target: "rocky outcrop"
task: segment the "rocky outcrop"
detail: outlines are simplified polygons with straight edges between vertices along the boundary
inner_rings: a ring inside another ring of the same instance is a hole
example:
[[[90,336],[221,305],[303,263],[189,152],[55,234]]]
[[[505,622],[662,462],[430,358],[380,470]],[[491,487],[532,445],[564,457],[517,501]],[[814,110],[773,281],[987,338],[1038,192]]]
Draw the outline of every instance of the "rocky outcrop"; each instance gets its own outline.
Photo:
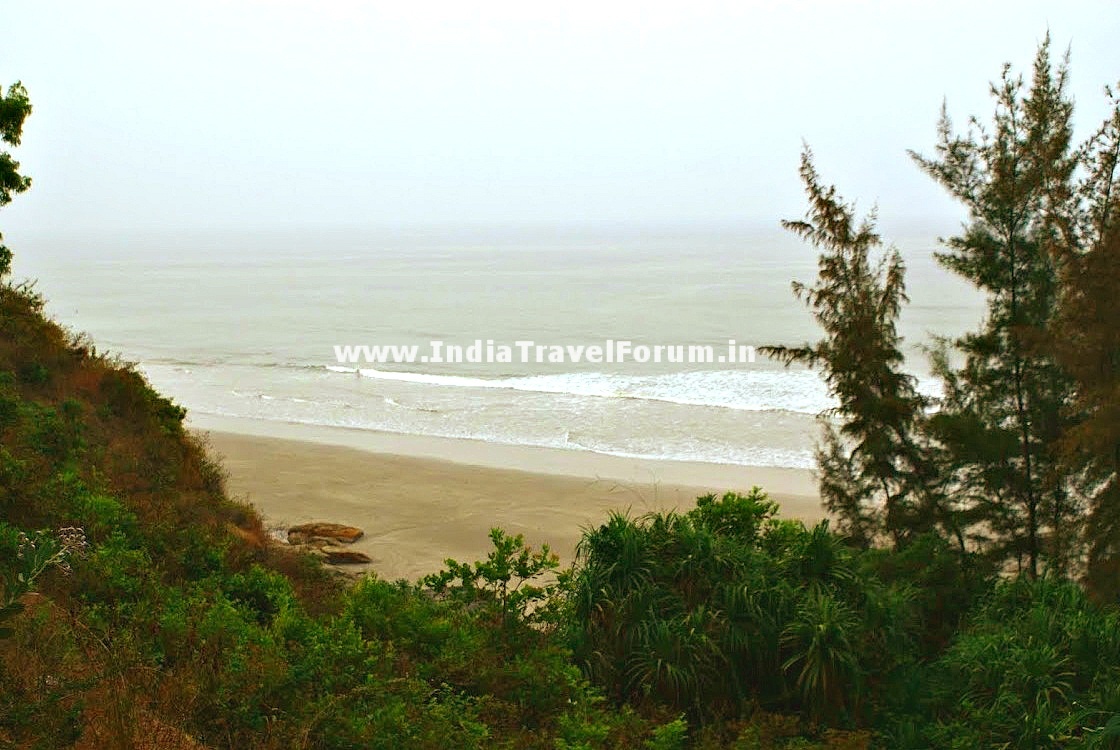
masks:
[[[319,548],[318,553],[324,557],[325,562],[335,565],[367,564],[372,562],[372,558],[362,552],[335,546],[326,546]]]
[[[333,565],[359,565],[374,562],[366,553],[345,548],[364,535],[363,529],[340,524],[323,522],[313,522],[290,527],[285,534],[289,545],[308,551],[322,559],[325,563]]]
[[[332,544],[343,543],[347,544],[352,543],[363,536],[364,532],[360,528],[333,523],[315,522],[290,527],[287,533],[288,543],[293,544],[308,544],[325,543]]]

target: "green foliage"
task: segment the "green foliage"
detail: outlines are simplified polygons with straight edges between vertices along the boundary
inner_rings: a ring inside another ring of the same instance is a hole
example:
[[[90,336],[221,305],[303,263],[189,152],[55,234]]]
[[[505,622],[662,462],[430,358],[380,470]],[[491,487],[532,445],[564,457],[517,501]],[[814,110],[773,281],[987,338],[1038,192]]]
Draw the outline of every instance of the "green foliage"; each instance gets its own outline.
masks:
[[[546,600],[554,588],[553,584],[537,585],[534,581],[559,567],[558,557],[545,544],[537,553],[525,545],[523,535],[509,536],[503,530],[495,528],[490,531],[490,538],[494,548],[485,560],[472,564],[446,559],[447,569],[424,579],[423,584],[439,594],[446,594],[464,603],[494,608],[503,626],[531,620],[533,607]]]
[[[19,146],[21,141],[23,125],[32,110],[26,89],[18,82],[9,87],[6,96],[0,89],[0,140],[11,146]],[[11,202],[13,194],[22,193],[31,187],[31,179],[19,173],[20,165],[7,150],[0,150],[0,208]],[[9,249],[2,244],[2,236],[0,236],[0,281],[10,272],[12,255]]]
[[[907,589],[912,598],[920,634],[917,657],[924,658],[941,652],[958,630],[964,616],[992,586],[993,571],[978,555],[961,551],[939,535],[930,533],[917,537],[901,548],[871,550],[862,557],[862,565],[874,576],[888,585]]]
[[[995,109],[990,131],[977,128],[958,136],[944,111],[939,126],[936,158],[914,157],[918,165],[967,208],[971,218],[963,234],[949,239],[937,260],[988,294],[988,313],[983,328],[952,343],[966,359],[960,371],[951,367],[944,352],[934,361],[946,384],[946,399],[939,414],[930,423],[931,436],[940,447],[941,482],[972,517],[974,538],[983,534],[990,554],[997,560],[1016,560],[1037,577],[1046,557],[1060,570],[1070,561],[1076,541],[1077,508],[1057,459],[1056,442],[1065,424],[1063,409],[1072,385],[1045,344],[1058,307],[1059,279],[1053,249],[1059,235],[1062,207],[1067,204],[1077,160],[1071,145],[1073,103],[1067,93],[1068,64],[1051,65],[1048,39],[1039,47],[1029,87],[1005,65],[1000,81],[992,86]]]
[[[1058,244],[1062,273],[1062,299],[1050,342],[1060,363],[1076,383],[1070,411],[1077,419],[1061,438],[1061,458],[1065,468],[1074,475],[1076,489],[1087,498],[1089,516],[1084,528],[1088,548],[1088,581],[1098,595],[1120,598],[1120,410],[1120,327],[1120,295],[1116,294],[1115,280],[1120,276],[1120,125],[1120,99],[1110,90],[1111,113],[1081,150],[1082,173],[1062,222],[1062,241]]]
[[[904,588],[874,580],[858,562],[859,552],[848,547],[822,523],[812,529],[771,518],[776,507],[758,490],[746,497],[728,493],[720,501],[706,496],[688,514],[660,513],[633,519],[615,513],[604,526],[586,532],[579,548],[572,584],[573,613],[580,627],[573,633],[574,653],[593,682],[618,701],[664,704],[697,720],[734,717],[746,701],[759,701],[773,709],[803,709],[815,721],[848,721],[867,701],[864,673],[872,668],[886,676],[910,658],[917,619],[913,601]]]
[[[713,533],[738,537],[747,542],[755,540],[767,521],[775,516],[778,509],[777,504],[769,501],[760,487],[754,487],[749,494],[744,496],[733,493],[726,493],[719,499],[713,494],[702,496],[696,499],[696,508],[691,514],[696,522]]]
[[[898,542],[910,533],[931,529],[939,519],[916,507],[926,470],[915,441],[925,401],[915,390],[915,379],[902,370],[904,359],[896,321],[906,300],[903,262],[896,248],[887,249],[876,262],[872,254],[882,245],[874,228],[875,214],[857,223],[853,206],[844,203],[833,187],[823,187],[807,147],[802,154],[800,173],[810,202],[806,220],[782,224],[820,250],[818,278],[813,287],[795,281],[793,291],[810,309],[827,337],[815,344],[797,347],[766,346],[761,351],[788,364],[797,363],[820,369],[839,406],[824,416],[825,443],[818,451],[821,493],[827,508],[841,520],[845,534],[865,547],[885,532]],[[831,418],[840,419],[837,430]]]
[[[260,624],[265,625],[282,613],[295,605],[295,598],[290,581],[284,576],[255,564],[246,571],[227,576],[219,582],[225,594],[231,601],[248,609]]]
[[[14,425],[18,420],[21,402],[13,387],[15,377],[10,373],[0,373],[0,432]]]
[[[1120,169],[1120,104],[1110,90],[1111,112],[1097,132],[1079,146],[1072,139],[1073,103],[1068,94],[1068,59],[1052,63],[1048,36],[1036,54],[1029,84],[1007,65],[991,90],[995,110],[988,125],[973,117],[964,133],[958,133],[943,109],[934,157],[911,154],[916,163],[966,208],[970,216],[962,234],[948,239],[937,260],[987,294],[988,312],[981,329],[952,341],[938,341],[931,350],[934,372],[943,379],[945,395],[932,413],[901,368],[904,360],[895,322],[906,299],[902,258],[893,249],[872,260],[880,245],[872,215],[861,222],[833,188],[823,186],[806,148],[800,170],[810,203],[805,221],[783,223],[821,251],[814,285],[793,284],[826,335],[814,345],[765,347],[765,352],[785,362],[820,368],[840,406],[825,416],[825,437],[817,454],[822,496],[848,538],[865,547],[885,533],[898,545],[931,531],[950,537],[961,552],[980,550],[994,567],[1011,565],[1032,575],[1073,570],[1088,556],[1089,581],[1101,595],[1116,596],[1120,561],[1120,393],[1117,389],[1120,355],[1114,282],[1120,255]]]
[[[1092,746],[1102,738],[1118,708],[1120,669],[1120,612],[1101,609],[1090,603],[1082,590],[1072,583],[1043,579],[1033,581],[1022,579],[1001,583],[973,615],[968,626],[946,652],[928,670],[933,700],[921,724],[926,742],[939,747],[996,746],[1018,748],[1053,746]]]
[[[822,718],[845,710],[849,695],[859,695],[854,688],[859,668],[855,641],[859,626],[859,621],[850,607],[819,588],[813,587],[799,605],[795,616],[782,633],[783,644],[792,652],[783,665],[784,669],[796,672],[796,683],[804,704],[813,718]]]
[[[651,738],[645,742],[644,747],[648,750],[683,750],[686,746],[688,735],[688,721],[682,716],[670,722],[655,728]]]
[[[344,617],[353,622],[365,638],[395,642],[417,658],[423,674],[427,676],[426,667],[435,661],[437,656],[450,650],[464,653],[475,647],[468,634],[459,629],[455,613],[432,598],[417,596],[413,586],[405,582],[391,583],[371,576],[359,582],[347,596]]]
[[[130,537],[138,531],[138,520],[136,515],[115,498],[97,493],[82,493],[77,500],[75,510],[78,521],[74,524],[85,527],[91,539],[100,540],[109,538],[115,531]]]
[[[105,400],[105,406],[111,414],[132,421],[150,420],[152,424],[171,434],[181,433],[181,424],[186,414],[186,410],[175,404],[171,400],[160,396],[149,388],[138,373],[130,369],[120,369],[107,372],[101,381],[100,388]]]
[[[116,532],[92,548],[87,558],[75,572],[74,578],[79,599],[84,602],[114,611],[131,606],[154,594],[158,583],[156,577],[156,566],[147,550],[134,547],[122,533]]]
[[[62,529],[57,535],[44,532],[28,534],[0,520],[0,640],[10,637],[14,631],[5,624],[26,609],[21,599],[34,589],[36,580],[52,567],[69,571],[68,557],[84,552],[86,542],[81,530],[70,528]]]

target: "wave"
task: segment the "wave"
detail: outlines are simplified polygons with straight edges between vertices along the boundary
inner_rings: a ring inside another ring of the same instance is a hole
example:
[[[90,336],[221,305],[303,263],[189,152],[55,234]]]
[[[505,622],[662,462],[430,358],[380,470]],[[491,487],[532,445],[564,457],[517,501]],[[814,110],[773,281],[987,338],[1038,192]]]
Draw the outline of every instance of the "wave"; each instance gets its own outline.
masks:
[[[489,378],[326,365],[328,371],[378,380],[457,388],[496,389],[586,397],[647,400],[694,406],[750,411],[779,411],[815,415],[835,407],[837,402],[828,395],[827,386],[816,372],[801,370],[725,370],[680,372],[643,376],[594,372],[578,372]],[[918,389],[925,395],[938,396],[941,392],[939,380],[919,377]]]
[[[553,447],[642,460],[665,460],[695,462],[752,467],[770,467],[816,469],[815,453],[811,450],[772,448],[755,446],[739,448],[724,446],[716,450],[682,449],[664,451],[628,450],[600,445],[590,441],[577,441],[566,434],[563,443],[558,445],[548,444]]]
[[[375,369],[333,364],[326,365],[289,362],[245,365],[251,368],[263,367],[342,374],[377,380],[455,388],[494,389],[583,397],[648,400],[694,406],[749,411],[774,411],[816,415],[835,407],[838,403],[829,396],[827,386],[817,373],[809,370],[765,370],[761,369],[705,370],[657,374],[648,376],[595,372],[575,372],[535,375],[509,375],[486,377]],[[918,377],[918,392],[937,400],[942,394],[941,382],[936,377]],[[208,366],[204,363],[178,360],[180,374],[190,374],[183,365]]]
[[[431,437],[470,440],[499,445],[526,446],[588,452],[640,460],[697,462],[735,466],[792,468],[811,469],[815,467],[815,458],[812,450],[769,448],[756,446],[742,447],[725,446],[717,450],[705,450],[692,446],[681,446],[668,450],[658,449],[652,450],[644,446],[624,447],[601,444],[596,441],[574,439],[566,429],[554,438],[517,436],[469,429],[440,429],[417,432],[389,425],[367,423],[362,421],[338,421],[313,417],[281,416],[262,414],[248,416],[236,411],[219,408],[204,408],[197,412],[223,417],[259,419],[275,422],[368,431],[400,435],[422,435]]]
[[[387,405],[408,410],[437,414],[442,412],[441,410],[436,408],[419,405],[409,404],[402,403],[390,397],[387,396],[382,399]]]

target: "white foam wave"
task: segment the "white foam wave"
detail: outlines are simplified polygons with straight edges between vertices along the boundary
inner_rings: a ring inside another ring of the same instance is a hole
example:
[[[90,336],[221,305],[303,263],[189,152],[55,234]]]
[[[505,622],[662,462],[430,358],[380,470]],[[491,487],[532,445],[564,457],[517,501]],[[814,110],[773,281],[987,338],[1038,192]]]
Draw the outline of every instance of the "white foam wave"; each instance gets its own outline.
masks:
[[[327,369],[334,372],[359,373],[362,377],[435,386],[508,390],[590,397],[652,400],[686,405],[752,411],[783,411],[806,414],[817,414],[835,406],[836,402],[829,396],[826,385],[817,373],[803,370],[732,370],[680,372],[645,376],[590,372],[581,372],[489,378],[363,368],[359,369],[328,365]],[[940,395],[940,383],[933,378],[919,379],[919,390],[927,395]]]
[[[816,465],[811,450],[772,449],[763,447],[726,448],[715,451],[683,446],[668,450],[650,450],[640,446],[628,447],[610,447],[591,441],[581,442],[572,440],[568,432],[564,431],[553,438],[535,437],[529,438],[473,429],[439,429],[418,433],[390,425],[348,420],[338,421],[313,417],[279,416],[268,414],[256,414],[252,418],[286,423],[333,427],[406,435],[422,434],[434,437],[472,440],[492,444],[530,446],[588,452],[644,460],[668,460],[759,467],[812,468]],[[244,418],[245,413],[221,408],[209,408],[196,411],[217,416]]]

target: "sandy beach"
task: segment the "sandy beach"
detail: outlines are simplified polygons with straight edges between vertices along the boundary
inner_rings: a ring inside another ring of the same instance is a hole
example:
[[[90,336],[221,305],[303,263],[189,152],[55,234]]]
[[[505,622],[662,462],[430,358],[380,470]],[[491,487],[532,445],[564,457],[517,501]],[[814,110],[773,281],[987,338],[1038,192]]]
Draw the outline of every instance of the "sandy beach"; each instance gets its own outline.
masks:
[[[228,488],[233,496],[256,505],[270,526],[280,527],[318,519],[360,526],[367,534],[353,546],[374,558],[372,569],[385,578],[416,578],[438,570],[446,557],[470,561],[484,557],[489,548],[488,530],[495,526],[523,535],[532,546],[547,542],[566,564],[571,561],[582,528],[603,522],[610,510],[628,510],[636,515],[655,509],[690,507],[698,495],[762,486],[781,507],[781,515],[813,521],[823,516],[812,474],[805,470],[633,459],[602,454],[263,421],[193,415],[189,426],[204,434],[229,473]]]

